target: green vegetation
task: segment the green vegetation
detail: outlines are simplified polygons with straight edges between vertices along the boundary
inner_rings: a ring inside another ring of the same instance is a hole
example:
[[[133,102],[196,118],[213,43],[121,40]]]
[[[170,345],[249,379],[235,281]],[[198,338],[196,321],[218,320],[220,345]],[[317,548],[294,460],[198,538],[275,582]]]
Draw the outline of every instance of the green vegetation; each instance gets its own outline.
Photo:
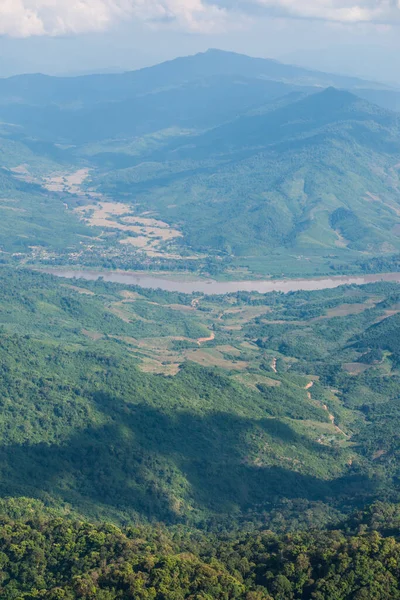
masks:
[[[0,501],[0,597],[6,600],[184,600],[381,600],[400,598],[400,466],[400,287],[393,282],[307,292],[262,294],[242,292],[218,296],[172,293],[120,284],[50,277],[34,267],[50,265],[192,273],[225,279],[240,277],[382,272],[399,270],[400,232],[398,203],[400,154],[398,117],[347,92],[330,88],[316,94],[309,86],[335,84],[357,89],[360,82],[317,74],[269,62],[213,52],[136,73],[110,76],[66,80],[36,76],[0,81]],[[383,90],[363,92],[390,103]]]
[[[2,297],[0,316],[4,329],[1,339],[2,373],[2,474],[0,488],[3,495],[24,495],[45,498],[55,505],[67,502],[86,514],[124,519],[161,518],[169,522],[205,520],[210,514],[244,510],[247,504],[271,500],[278,494],[292,496],[307,487],[310,498],[319,498],[325,486],[315,479],[316,474],[339,474],[338,465],[346,461],[346,453],[331,447],[319,448],[306,436],[298,433],[290,422],[277,422],[268,418],[277,411],[267,391],[250,390],[227,372],[216,369],[205,369],[191,362],[182,365],[176,377],[165,377],[141,372],[139,359],[156,358],[153,324],[139,319],[156,316],[165,323],[158,327],[158,336],[173,341],[182,331],[194,341],[199,334],[207,334],[207,329],[199,323],[202,311],[187,312],[187,321],[175,318],[182,312],[165,307],[166,301],[178,301],[178,297],[148,291],[142,299],[128,297],[129,312],[124,312],[119,289],[113,286],[97,283],[84,288],[85,294],[42,275],[3,271]],[[302,382],[290,382],[281,384],[286,393],[288,405],[297,388],[298,404],[277,412],[295,419],[309,418],[325,424],[328,420],[326,413],[307,402]],[[295,468],[293,473],[282,466],[282,451]],[[147,347],[131,336],[148,332]],[[253,462],[265,465],[264,469],[254,469]],[[184,361],[185,355],[178,354],[177,360]]]
[[[49,515],[40,504],[24,500],[3,502],[4,513],[23,513],[17,519],[3,516],[0,523],[1,597],[5,600],[28,599],[57,600],[91,599],[112,600],[136,598],[140,600],[182,600],[187,598],[231,600],[235,599],[252,600],[340,600],[350,599],[380,600],[400,598],[399,575],[400,542],[398,538],[399,506],[379,503],[365,511],[354,514],[351,519],[326,532],[312,531],[286,535],[278,535],[268,531],[252,534],[239,534],[221,538],[189,533],[182,529],[168,531],[164,528],[119,528],[105,524],[96,526],[88,523]]]
[[[231,267],[247,267],[262,273],[295,275],[302,271],[325,273],[349,270],[350,265],[366,263],[365,251],[371,258],[381,255],[387,259],[399,249],[398,229],[392,227],[397,223],[398,165],[400,149],[396,144],[397,118],[347,93],[331,89],[260,114],[243,115],[231,122],[206,132],[179,139],[149,156],[144,163],[142,156],[133,167],[112,170],[93,180],[99,190],[127,202],[133,197],[138,211],[150,210],[172,224],[180,224],[186,244],[200,252],[210,249],[229,259]],[[287,123],[299,123],[296,127],[287,127]]]
[[[108,269],[168,271],[229,278],[302,276],[391,271],[397,270],[400,247],[398,209],[400,149],[397,115],[362,98],[372,98],[384,106],[393,105],[393,93],[383,89],[368,90],[357,81],[222,52],[210,52],[134,73],[65,79],[36,76],[1,81],[0,90],[0,163],[8,182],[0,181],[0,196],[11,199],[19,213],[0,206],[4,231],[15,231],[12,242],[2,247],[5,262],[99,267]],[[118,216],[90,220],[75,209],[83,206],[99,208],[102,202],[114,203]],[[176,232],[171,238],[142,227],[127,232],[127,223],[134,218],[161,220],[165,231]],[[315,93],[315,84],[324,91]],[[355,92],[340,91],[328,85]]]
[[[400,379],[395,345],[400,295],[398,284],[377,284],[313,292],[262,295],[254,293],[201,297],[96,282],[62,281],[33,271],[0,269],[0,404],[0,518],[1,597],[6,599],[143,598],[236,598],[266,600],[400,597],[397,568],[398,542],[395,538],[400,514],[398,506],[379,504],[350,516],[351,511],[378,498],[397,500],[400,410],[396,409]],[[363,367],[353,375],[348,365]]]
[[[213,528],[229,519],[230,524],[273,522],[273,510],[283,511],[288,521],[299,522],[291,503],[304,500],[312,522],[327,523],[331,513],[347,513],[348,507],[383,495],[397,499],[397,468],[391,457],[396,453],[398,418],[394,409],[398,394],[399,377],[394,349],[386,345],[364,363],[363,356],[377,349],[375,330],[397,322],[397,315],[376,322],[397,310],[400,300],[397,284],[375,284],[360,288],[353,286],[324,291],[266,295],[243,293],[218,297],[195,297],[98,282],[64,282],[41,274],[4,268],[0,271],[0,354],[1,358],[0,495],[36,498],[55,508],[67,507],[93,519],[108,518],[120,523],[158,520]],[[382,445],[388,402],[391,406],[391,434]]]

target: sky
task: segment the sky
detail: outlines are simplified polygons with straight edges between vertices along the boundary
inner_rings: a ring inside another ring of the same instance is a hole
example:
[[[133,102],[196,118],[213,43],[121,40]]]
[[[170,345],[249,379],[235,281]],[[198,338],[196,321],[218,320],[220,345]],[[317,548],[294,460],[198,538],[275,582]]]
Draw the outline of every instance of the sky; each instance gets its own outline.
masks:
[[[400,85],[400,0],[0,0],[0,77],[18,73],[37,72],[68,75],[115,70],[128,70],[144,67],[176,57],[203,51],[211,47],[240,52],[254,56],[267,57],[323,70],[355,75]]]

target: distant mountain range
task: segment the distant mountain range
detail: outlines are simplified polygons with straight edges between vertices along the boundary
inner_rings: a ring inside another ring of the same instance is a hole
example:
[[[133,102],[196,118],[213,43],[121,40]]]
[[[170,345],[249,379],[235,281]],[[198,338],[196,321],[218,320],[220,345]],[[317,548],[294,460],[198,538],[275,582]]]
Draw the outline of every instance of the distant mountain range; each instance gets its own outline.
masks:
[[[38,74],[20,75],[0,80],[0,98],[3,103],[11,100],[29,104],[42,105],[52,103],[64,104],[74,102],[89,104],[100,101],[110,101],[121,100],[175,85],[220,75],[228,77],[242,76],[250,79],[257,78],[281,82],[292,85],[325,87],[332,86],[349,89],[392,90],[388,85],[352,77],[320,72],[282,63],[271,59],[255,58],[235,53],[211,49],[206,52],[165,62],[151,67],[124,73],[109,73],[71,77],[55,77]]]
[[[266,271],[265,258],[277,253],[282,261],[300,256],[323,265],[323,270],[379,256],[389,256],[400,251],[399,165],[400,161],[399,114],[391,110],[400,100],[400,91],[354,78],[321,73],[272,61],[214,50],[133,72],[65,78],[30,75],[0,80],[0,113],[3,148],[13,143],[12,162],[7,151],[4,166],[28,165],[29,170],[47,161],[54,165],[92,168],[92,184],[98,191],[134,205],[141,213],[149,210],[182,231],[182,243],[199,252],[221,253],[256,271]]]
[[[53,141],[81,143],[118,136],[138,135],[177,125],[190,128],[207,128],[228,120],[242,112],[294,93],[308,94],[330,86],[354,91],[359,96],[390,109],[400,106],[400,92],[384,85],[344,76],[322,73],[280,63],[273,60],[259,59],[217,50],[212,50],[193,56],[180,58],[152,67],[133,72],[60,78],[41,75],[18,76],[0,80],[0,115],[3,119],[23,126],[26,134]]]

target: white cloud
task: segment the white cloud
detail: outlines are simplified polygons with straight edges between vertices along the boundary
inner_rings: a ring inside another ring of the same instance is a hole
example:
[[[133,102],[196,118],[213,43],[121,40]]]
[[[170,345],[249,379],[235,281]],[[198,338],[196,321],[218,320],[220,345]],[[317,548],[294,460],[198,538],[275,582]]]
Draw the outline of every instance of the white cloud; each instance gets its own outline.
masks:
[[[313,19],[350,24],[359,23],[377,23],[392,24],[400,22],[400,0],[239,0],[240,5],[250,10],[256,8],[270,14],[294,18]]]
[[[134,18],[147,22],[172,23],[182,28],[193,31],[210,31],[222,26],[227,18],[227,12],[224,8],[205,3],[201,0],[0,0],[0,35],[7,35],[17,37],[26,37],[38,35],[49,35],[53,36],[92,31],[102,31],[111,26],[114,22]]]
[[[53,36],[103,30],[108,28],[115,22],[131,19],[136,19],[143,22],[177,26],[188,31],[211,32],[229,26],[242,24],[246,15],[251,15],[255,12],[276,17],[315,19],[347,24],[362,23],[391,24],[400,23],[400,0],[0,0],[0,35],[23,37],[42,35],[49,35]]]

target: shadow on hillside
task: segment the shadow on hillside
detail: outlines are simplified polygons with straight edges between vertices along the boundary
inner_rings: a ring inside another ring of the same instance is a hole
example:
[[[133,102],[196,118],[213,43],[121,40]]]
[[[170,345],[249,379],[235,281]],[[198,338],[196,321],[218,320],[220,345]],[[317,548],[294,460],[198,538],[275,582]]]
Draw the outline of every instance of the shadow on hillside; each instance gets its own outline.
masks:
[[[254,508],[283,499],[304,498],[308,500],[324,500],[336,495],[335,490],[345,494],[350,487],[364,494],[371,484],[359,477],[343,479],[332,483],[276,466],[264,467],[253,466],[246,456],[248,432],[254,427],[255,421],[224,413],[210,413],[202,416],[186,412],[177,412],[169,416],[150,406],[126,404],[105,395],[97,395],[95,400],[99,409],[109,417],[110,425],[87,429],[72,437],[63,445],[17,445],[0,448],[0,461],[2,472],[0,494],[5,495],[21,495],[44,498],[47,494],[70,503],[78,509],[97,504],[107,505],[118,511],[135,512],[147,518],[175,522],[182,520],[179,498],[189,499],[190,504],[196,508],[227,513],[233,510]],[[299,442],[299,437],[286,424],[270,419],[256,422],[272,438],[292,445]]]

